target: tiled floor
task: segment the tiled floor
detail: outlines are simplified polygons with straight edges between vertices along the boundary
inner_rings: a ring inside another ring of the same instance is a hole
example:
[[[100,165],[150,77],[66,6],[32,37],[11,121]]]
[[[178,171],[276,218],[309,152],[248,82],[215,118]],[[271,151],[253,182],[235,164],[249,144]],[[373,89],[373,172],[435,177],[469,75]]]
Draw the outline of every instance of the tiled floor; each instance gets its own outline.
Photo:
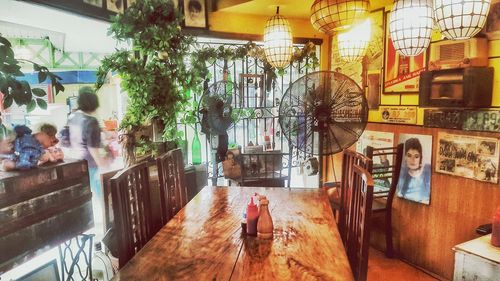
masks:
[[[431,281],[438,280],[424,272],[396,258],[392,259],[386,258],[383,252],[370,248],[368,266],[368,281],[398,281],[402,280],[407,281]]]

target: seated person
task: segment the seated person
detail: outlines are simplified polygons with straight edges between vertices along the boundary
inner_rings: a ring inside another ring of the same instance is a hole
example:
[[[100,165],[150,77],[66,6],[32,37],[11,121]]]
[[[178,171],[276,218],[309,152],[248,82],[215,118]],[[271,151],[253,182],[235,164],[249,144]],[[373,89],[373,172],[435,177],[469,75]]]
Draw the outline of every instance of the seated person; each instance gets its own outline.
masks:
[[[40,127],[40,131],[32,135],[31,129],[24,125],[19,125],[14,128],[16,136],[14,143],[14,153],[2,161],[2,168],[6,171],[17,169],[24,170],[33,168],[48,161],[55,162],[63,158],[63,156],[61,152],[57,150],[51,150],[47,151],[45,150],[57,143],[57,139],[55,137],[56,128],[49,124],[44,124]]]

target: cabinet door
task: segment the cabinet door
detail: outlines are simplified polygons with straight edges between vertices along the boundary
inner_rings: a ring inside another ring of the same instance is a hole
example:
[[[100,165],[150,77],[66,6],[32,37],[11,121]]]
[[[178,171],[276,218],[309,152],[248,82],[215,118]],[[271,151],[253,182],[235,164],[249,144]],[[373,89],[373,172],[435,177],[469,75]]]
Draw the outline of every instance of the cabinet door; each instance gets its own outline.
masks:
[[[474,255],[471,255],[465,252],[457,251],[455,254],[454,281],[474,280],[489,281],[500,281],[500,264],[492,262]]]

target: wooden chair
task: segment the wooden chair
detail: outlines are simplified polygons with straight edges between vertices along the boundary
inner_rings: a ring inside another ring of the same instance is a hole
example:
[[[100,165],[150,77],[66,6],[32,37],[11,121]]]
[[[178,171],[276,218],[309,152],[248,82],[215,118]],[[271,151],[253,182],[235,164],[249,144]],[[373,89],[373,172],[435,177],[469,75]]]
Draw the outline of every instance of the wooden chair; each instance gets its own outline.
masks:
[[[147,163],[143,162],[124,169],[116,174],[110,179],[113,211],[115,228],[115,233],[117,237],[119,265],[121,267],[127,263],[152,237],[151,224],[150,199],[149,182],[149,176]]]
[[[374,160],[374,158],[379,157],[380,161],[373,163],[371,173],[374,179],[374,200],[372,206],[372,211],[374,215],[379,214],[385,214],[385,227],[386,249],[386,257],[393,257],[392,230],[392,205],[397,186],[400,173],[403,155],[404,144],[400,144],[396,147],[374,148],[368,145],[366,154],[368,158]],[[392,158],[392,163],[390,164],[389,159]]]
[[[339,209],[338,225],[339,231],[343,241],[345,241],[346,231],[346,213],[348,210],[346,205],[350,199],[349,191],[352,186],[354,173],[353,166],[357,165],[367,170],[371,170],[372,161],[362,154],[352,150],[344,149],[343,153],[342,170],[342,176],[341,181],[337,188],[327,190],[329,197],[331,203],[334,211]]]
[[[181,149],[173,149],[161,155],[157,158],[158,176],[160,187],[160,203],[163,216],[163,224],[165,224],[181,209],[188,203],[188,196],[187,187],[185,179],[183,158]]]
[[[353,173],[353,177],[352,184],[343,189],[349,195],[347,200],[343,202],[346,210],[342,215],[345,219],[346,234],[344,242],[348,258],[355,280],[361,281],[365,281],[367,277],[368,259],[368,255],[370,238],[370,220],[372,211],[373,193],[373,178],[367,170],[358,165],[354,164],[352,167]]]

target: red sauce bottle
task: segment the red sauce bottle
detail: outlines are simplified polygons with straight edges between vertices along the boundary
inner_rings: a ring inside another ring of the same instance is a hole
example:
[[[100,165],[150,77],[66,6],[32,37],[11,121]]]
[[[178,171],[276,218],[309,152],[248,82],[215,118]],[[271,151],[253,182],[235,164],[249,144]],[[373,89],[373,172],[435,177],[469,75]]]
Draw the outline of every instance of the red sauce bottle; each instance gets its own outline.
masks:
[[[257,225],[259,214],[259,212],[256,204],[254,204],[253,197],[251,197],[251,200],[247,207],[247,235],[256,236],[257,234]]]
[[[495,214],[494,213],[492,225],[492,230],[491,243],[493,246],[500,247],[500,207],[498,207]]]

